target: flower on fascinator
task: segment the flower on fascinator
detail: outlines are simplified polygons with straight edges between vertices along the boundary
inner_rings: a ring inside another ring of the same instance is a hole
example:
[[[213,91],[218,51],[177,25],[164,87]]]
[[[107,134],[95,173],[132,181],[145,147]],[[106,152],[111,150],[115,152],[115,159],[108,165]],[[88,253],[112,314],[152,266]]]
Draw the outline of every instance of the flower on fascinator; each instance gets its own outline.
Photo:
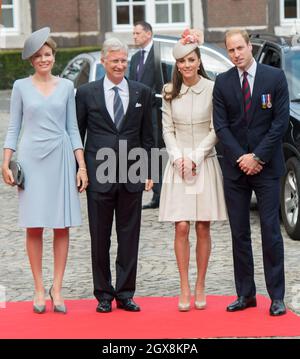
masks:
[[[197,43],[195,44],[201,45],[203,42],[203,32],[200,31],[195,29],[185,29],[181,36],[181,37],[180,41],[183,45]]]

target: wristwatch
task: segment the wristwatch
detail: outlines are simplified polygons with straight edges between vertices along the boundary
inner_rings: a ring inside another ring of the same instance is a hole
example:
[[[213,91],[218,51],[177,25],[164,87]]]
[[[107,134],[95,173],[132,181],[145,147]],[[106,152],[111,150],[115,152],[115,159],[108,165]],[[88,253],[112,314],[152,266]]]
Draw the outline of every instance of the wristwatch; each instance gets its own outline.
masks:
[[[252,155],[253,159],[257,161],[257,162],[261,164],[265,164],[266,163],[262,161],[259,157],[254,154],[256,153],[252,153]]]

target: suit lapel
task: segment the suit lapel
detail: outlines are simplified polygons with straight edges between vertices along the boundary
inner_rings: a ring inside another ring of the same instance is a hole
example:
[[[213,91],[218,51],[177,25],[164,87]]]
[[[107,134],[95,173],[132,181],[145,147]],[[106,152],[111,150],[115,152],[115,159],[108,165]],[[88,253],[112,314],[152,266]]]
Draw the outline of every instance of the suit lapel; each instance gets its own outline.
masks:
[[[250,123],[253,119],[255,114],[255,112],[259,105],[261,93],[263,92],[262,88],[263,82],[264,84],[263,77],[263,72],[259,63],[257,63],[257,67],[255,76],[252,94],[252,101],[250,111]]]
[[[120,123],[118,127],[118,130],[121,131],[124,127],[128,121],[130,116],[133,112],[136,104],[139,97],[139,92],[138,88],[134,85],[134,82],[130,81],[126,78],[127,82],[128,82],[129,92],[129,102],[128,107],[123,119]]]
[[[243,115],[244,111],[243,98],[241,84],[238,71],[236,67],[235,70],[232,75],[233,77],[233,82],[234,92],[240,106],[240,110]]]
[[[154,57],[154,46],[152,45],[151,49],[148,55],[145,63],[142,70],[141,78],[141,80],[146,72],[147,74],[147,68],[153,69],[153,66],[148,67],[150,66],[149,65],[152,61]]]
[[[96,82],[95,83],[94,92],[93,90],[94,99],[99,108],[102,115],[102,117],[115,131],[116,127],[115,124],[108,111],[107,111],[104,93],[104,89],[103,85],[104,79],[103,77],[102,79]]]

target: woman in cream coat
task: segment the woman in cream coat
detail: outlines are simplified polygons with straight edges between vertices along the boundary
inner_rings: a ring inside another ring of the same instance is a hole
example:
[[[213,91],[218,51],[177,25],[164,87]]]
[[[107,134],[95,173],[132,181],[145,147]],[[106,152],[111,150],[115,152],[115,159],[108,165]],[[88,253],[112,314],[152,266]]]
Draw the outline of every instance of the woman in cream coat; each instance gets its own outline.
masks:
[[[212,122],[212,100],[213,82],[208,80],[201,62],[200,53],[198,46],[200,39],[198,33],[192,30],[184,33],[182,39],[175,45],[173,52],[176,62],[172,82],[164,87],[163,94],[163,134],[169,156],[169,161],[166,167],[161,194],[159,214],[159,220],[175,222],[175,251],[180,278],[181,293],[179,297],[178,308],[181,312],[190,310],[191,293],[188,276],[190,251],[189,238],[190,222],[194,220],[197,239],[196,251],[197,269],[197,278],[195,288],[195,309],[202,309],[206,308],[205,285],[205,278],[211,249],[210,228],[210,221],[226,220],[227,216],[224,197],[222,175],[214,147],[217,141]]]

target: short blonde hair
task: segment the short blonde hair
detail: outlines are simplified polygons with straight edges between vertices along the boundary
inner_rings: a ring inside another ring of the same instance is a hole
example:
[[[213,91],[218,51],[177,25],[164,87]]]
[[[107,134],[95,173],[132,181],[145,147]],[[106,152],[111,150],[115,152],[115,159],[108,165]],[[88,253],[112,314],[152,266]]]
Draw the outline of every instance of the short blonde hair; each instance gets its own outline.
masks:
[[[52,50],[53,55],[55,55],[56,54],[57,46],[56,42],[50,37],[49,37],[46,41],[44,45],[45,45],[49,46]]]
[[[250,40],[248,32],[244,29],[234,29],[226,31],[225,36],[224,42],[226,47],[227,47],[227,40],[228,38],[238,34],[242,36],[248,45],[250,41]]]

